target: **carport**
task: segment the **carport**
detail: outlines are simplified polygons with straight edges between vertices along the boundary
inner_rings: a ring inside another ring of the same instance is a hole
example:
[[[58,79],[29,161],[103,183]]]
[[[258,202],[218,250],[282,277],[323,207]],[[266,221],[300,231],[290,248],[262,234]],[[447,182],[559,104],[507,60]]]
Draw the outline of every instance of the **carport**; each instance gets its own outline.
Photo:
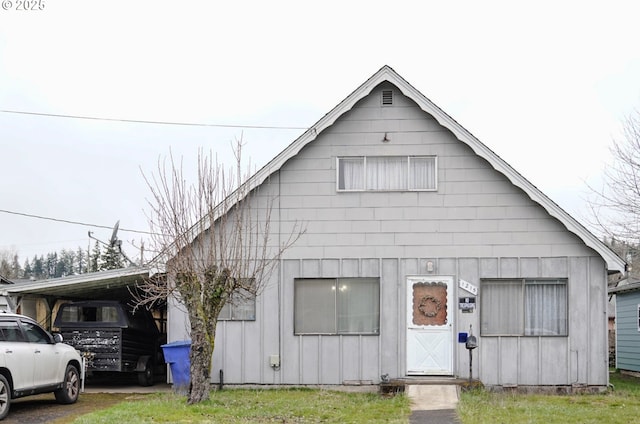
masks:
[[[129,267],[115,270],[97,272],[46,280],[17,282],[0,287],[0,294],[7,302],[11,311],[32,317],[49,330],[63,333],[66,342],[80,350],[87,360],[87,371],[97,373],[119,381],[121,376],[137,375],[139,384],[152,385],[156,376],[164,375],[166,368],[159,346],[166,342],[166,302],[162,301],[153,305],[149,314],[146,310],[139,310],[134,314],[130,314],[134,308],[134,292],[150,278],[164,278],[164,274],[155,272],[149,267]],[[87,315],[79,312],[78,321],[73,320],[73,314],[64,315],[68,321],[55,321],[56,316],[63,304],[75,301],[79,302],[66,307],[65,311],[86,309]],[[96,312],[104,307],[110,313],[105,321]],[[93,309],[93,320],[90,313]]]
[[[82,274],[53,279],[23,282],[1,286],[0,294],[7,300],[11,312],[19,312],[35,319],[51,330],[52,317],[55,313],[57,304],[61,301],[88,300],[118,300],[127,304],[132,304],[132,296],[131,291],[147,279],[156,277],[163,278],[158,274],[154,274],[149,267],[130,267],[121,269]],[[162,324],[161,329],[165,329],[166,305],[159,305],[158,312]]]

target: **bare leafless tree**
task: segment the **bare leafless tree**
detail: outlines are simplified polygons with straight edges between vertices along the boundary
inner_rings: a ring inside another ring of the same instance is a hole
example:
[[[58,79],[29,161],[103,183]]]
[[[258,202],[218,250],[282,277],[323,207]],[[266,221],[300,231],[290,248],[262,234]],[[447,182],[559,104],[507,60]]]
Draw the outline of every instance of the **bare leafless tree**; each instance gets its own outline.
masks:
[[[14,248],[6,249],[0,250],[0,276],[11,279],[20,278],[21,276],[21,268],[18,262],[18,255]]]
[[[199,150],[196,183],[188,183],[183,172],[184,164],[176,162],[172,156],[159,162],[157,172],[145,180],[151,192],[149,219],[153,236],[151,249],[162,253],[155,260],[165,265],[166,280],[150,280],[140,287],[135,297],[138,306],[151,304],[158,300],[172,297],[183,305],[189,317],[191,342],[190,361],[190,386],[188,392],[188,404],[198,403],[209,398],[211,363],[219,314],[226,303],[232,302],[240,296],[256,296],[267,281],[284,251],[295,242],[302,232],[297,224],[289,234],[272,240],[271,215],[275,197],[260,191],[260,186],[252,187],[248,172],[243,172],[241,140],[236,142],[234,150],[236,157],[235,167],[225,169],[210,152],[207,156]]]
[[[593,224],[599,229],[612,247],[626,260],[632,260],[630,251],[637,252],[640,244],[640,110],[635,110],[623,120],[622,131],[622,136],[614,140],[611,150],[613,161],[604,171],[604,182],[601,188],[590,187],[594,195],[590,200]]]

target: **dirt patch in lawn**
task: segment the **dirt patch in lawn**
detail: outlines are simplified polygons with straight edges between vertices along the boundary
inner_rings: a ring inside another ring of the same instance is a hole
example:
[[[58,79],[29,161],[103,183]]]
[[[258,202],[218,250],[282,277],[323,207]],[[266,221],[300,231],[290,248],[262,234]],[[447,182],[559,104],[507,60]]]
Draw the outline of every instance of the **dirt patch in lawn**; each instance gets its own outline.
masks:
[[[57,403],[53,394],[45,394],[17,399],[12,402],[8,416],[1,422],[4,424],[48,423],[55,424],[67,424],[72,422],[76,418],[82,415],[98,410],[103,409],[115,404],[125,401],[139,399],[147,395],[143,394],[121,393],[82,393],[75,404],[67,405],[61,405]]]

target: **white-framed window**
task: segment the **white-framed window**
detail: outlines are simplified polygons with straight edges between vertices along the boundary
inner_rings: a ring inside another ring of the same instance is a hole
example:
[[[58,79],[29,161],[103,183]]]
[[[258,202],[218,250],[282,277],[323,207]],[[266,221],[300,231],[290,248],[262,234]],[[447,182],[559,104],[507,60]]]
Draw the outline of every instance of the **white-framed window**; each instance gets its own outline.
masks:
[[[359,156],[357,157],[337,157],[337,191],[437,191],[437,158],[433,156]]]
[[[238,289],[225,304],[219,314],[218,320],[225,321],[255,321],[256,317],[256,296],[248,291],[243,289]]]
[[[294,280],[294,333],[298,335],[307,334],[379,334],[379,278],[321,278],[317,279],[305,278]]]
[[[640,331],[640,304],[638,304],[637,307],[637,329],[639,333]]]
[[[486,336],[498,335],[513,336],[568,336],[568,306],[567,279],[488,279],[481,281],[480,303],[481,307],[481,335]]]

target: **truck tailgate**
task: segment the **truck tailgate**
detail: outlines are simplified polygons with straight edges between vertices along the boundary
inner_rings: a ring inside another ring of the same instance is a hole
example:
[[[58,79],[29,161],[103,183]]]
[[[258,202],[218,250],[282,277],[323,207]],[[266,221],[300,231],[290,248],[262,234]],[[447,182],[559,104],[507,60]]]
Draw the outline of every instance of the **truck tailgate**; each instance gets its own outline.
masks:
[[[99,330],[91,329],[64,329],[62,332],[64,342],[74,347],[85,356],[87,363],[87,370],[102,371],[122,371],[121,357],[122,341],[122,332],[120,328],[104,328]]]

